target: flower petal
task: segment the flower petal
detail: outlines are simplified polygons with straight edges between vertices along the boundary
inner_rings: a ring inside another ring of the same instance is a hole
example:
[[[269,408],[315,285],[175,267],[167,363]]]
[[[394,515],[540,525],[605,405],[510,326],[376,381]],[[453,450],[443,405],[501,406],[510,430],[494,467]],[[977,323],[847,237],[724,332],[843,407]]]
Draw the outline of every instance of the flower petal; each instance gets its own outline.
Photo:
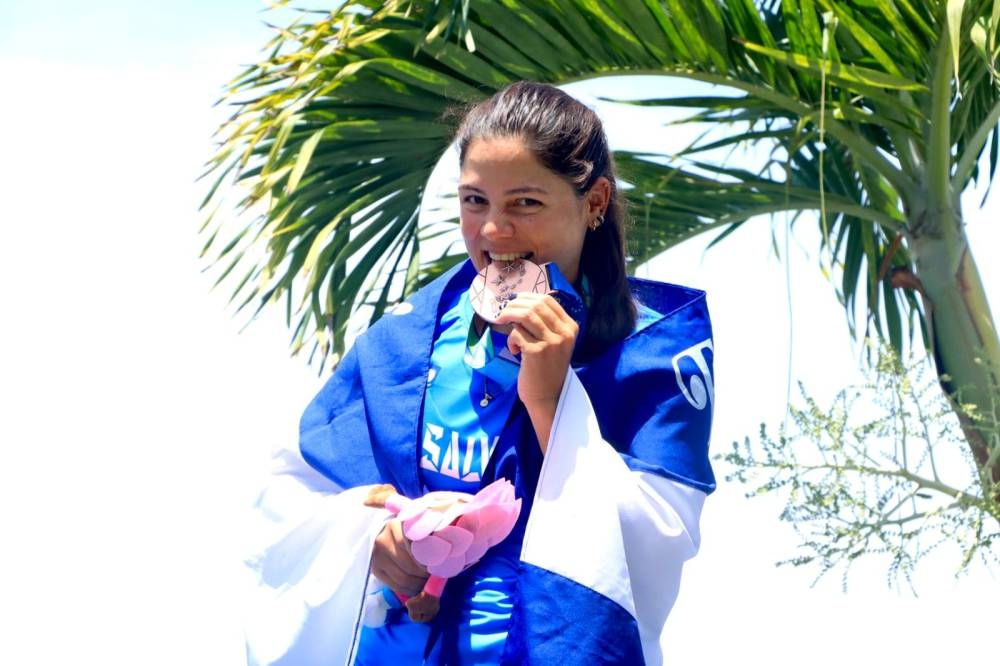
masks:
[[[473,543],[474,537],[473,533],[468,530],[458,526],[450,525],[437,530],[434,535],[449,542],[452,547],[452,555],[456,556],[464,553],[469,547]]]
[[[458,574],[466,568],[466,560],[464,556],[457,556],[455,557],[448,557],[439,564],[433,565],[428,565],[428,570],[431,574],[445,578],[450,578]]]
[[[413,541],[411,548],[412,555],[418,562],[429,568],[440,564],[448,558],[453,548],[449,542],[434,535],[430,535],[420,540]]]
[[[448,524],[442,523],[441,518],[442,514],[428,510],[410,520],[404,521],[403,528],[405,536],[413,541],[422,540],[439,528]]]

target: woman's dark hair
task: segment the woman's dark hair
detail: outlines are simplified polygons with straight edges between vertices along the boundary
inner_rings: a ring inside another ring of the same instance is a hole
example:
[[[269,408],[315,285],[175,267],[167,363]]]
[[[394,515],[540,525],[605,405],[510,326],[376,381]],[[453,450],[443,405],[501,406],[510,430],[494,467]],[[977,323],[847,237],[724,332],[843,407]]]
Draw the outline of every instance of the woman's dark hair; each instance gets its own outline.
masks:
[[[506,87],[469,110],[456,134],[460,163],[464,163],[467,150],[472,140],[514,137],[523,140],[541,164],[568,181],[580,197],[584,196],[602,175],[611,183],[611,194],[602,225],[587,232],[581,254],[577,288],[585,275],[590,288],[587,328],[581,341],[580,351],[585,357],[595,354],[627,336],[634,327],[637,314],[627,281],[625,246],[625,212],[618,195],[615,167],[601,121],[593,111],[566,93],[553,86],[530,82],[519,82]]]

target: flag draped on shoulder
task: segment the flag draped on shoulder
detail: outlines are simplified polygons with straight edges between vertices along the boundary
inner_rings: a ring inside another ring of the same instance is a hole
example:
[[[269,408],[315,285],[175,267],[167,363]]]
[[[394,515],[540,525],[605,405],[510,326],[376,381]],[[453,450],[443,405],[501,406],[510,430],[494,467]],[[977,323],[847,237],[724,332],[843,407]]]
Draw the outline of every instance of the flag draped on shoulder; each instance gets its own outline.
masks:
[[[714,397],[712,333],[702,291],[647,281],[632,281],[633,294],[654,315],[627,339],[567,372],[546,454],[543,458],[524,408],[514,408],[484,475],[484,485],[499,477],[510,479],[525,505],[512,537],[522,540],[516,599],[502,663],[581,664],[661,663],[663,625],[676,597],[683,563],[698,551],[698,523],[703,500],[715,487],[707,451]],[[302,416],[300,451],[282,454],[273,487],[299,488],[309,500],[281,513],[268,505],[281,496],[267,490],[259,506],[262,517],[273,519],[270,541],[249,563],[255,575],[261,607],[252,611],[247,640],[251,664],[350,664],[373,541],[388,513],[362,506],[367,485],[390,482],[406,497],[423,494],[419,478],[418,429],[432,346],[440,314],[476,273],[469,262],[451,271],[375,324],[356,344]]]

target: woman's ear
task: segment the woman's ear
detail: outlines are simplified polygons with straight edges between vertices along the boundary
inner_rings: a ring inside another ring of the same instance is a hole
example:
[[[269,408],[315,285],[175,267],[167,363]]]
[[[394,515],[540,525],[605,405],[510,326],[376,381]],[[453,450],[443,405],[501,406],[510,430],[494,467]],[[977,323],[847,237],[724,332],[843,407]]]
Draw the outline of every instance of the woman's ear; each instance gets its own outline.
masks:
[[[599,214],[603,214],[606,210],[609,204],[611,196],[611,184],[607,177],[601,176],[595,182],[585,196],[588,214],[595,217]]]

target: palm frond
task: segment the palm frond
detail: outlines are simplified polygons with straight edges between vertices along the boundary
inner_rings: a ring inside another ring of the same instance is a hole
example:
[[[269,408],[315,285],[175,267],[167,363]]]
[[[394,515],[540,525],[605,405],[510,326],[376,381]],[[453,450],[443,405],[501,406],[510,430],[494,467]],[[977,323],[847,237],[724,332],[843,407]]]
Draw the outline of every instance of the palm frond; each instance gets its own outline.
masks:
[[[975,177],[992,179],[998,158],[1000,106],[996,72],[1000,10],[995,2],[940,3],[929,0],[874,0],[860,4],[827,0],[540,0],[531,4],[507,0],[363,0],[327,13],[302,12],[290,25],[279,27],[260,60],[229,83],[223,102],[234,108],[205,171],[213,180],[205,200],[205,255],[240,307],[284,302],[295,350],[310,348],[334,363],[344,348],[350,319],[358,313],[370,320],[460,259],[460,247],[427,236],[417,220],[430,172],[451,141],[447,117],[514,80],[529,79],[560,84],[615,74],[664,74],[727,86],[725,93],[650,100],[642,103],[690,111],[687,121],[730,127],[729,137],[714,135],[676,155],[619,155],[636,224],[632,253],[638,262],[704,230],[724,230],[757,215],[825,209],[824,245],[841,272],[839,289],[850,317],[863,300],[866,324],[902,346],[919,311],[914,297],[893,290],[878,267],[888,260],[894,268],[911,268],[907,244],[913,221],[928,206],[923,177],[945,157],[957,193]],[[707,156],[765,141],[771,156],[759,169],[739,169]],[[944,98],[951,104],[946,149],[928,142],[932,105]],[[947,78],[948,91],[934,78],[943,39],[955,44],[944,52],[960,76]],[[979,155],[990,154],[991,172],[978,173]],[[236,224],[218,211],[227,205],[242,216]]]

